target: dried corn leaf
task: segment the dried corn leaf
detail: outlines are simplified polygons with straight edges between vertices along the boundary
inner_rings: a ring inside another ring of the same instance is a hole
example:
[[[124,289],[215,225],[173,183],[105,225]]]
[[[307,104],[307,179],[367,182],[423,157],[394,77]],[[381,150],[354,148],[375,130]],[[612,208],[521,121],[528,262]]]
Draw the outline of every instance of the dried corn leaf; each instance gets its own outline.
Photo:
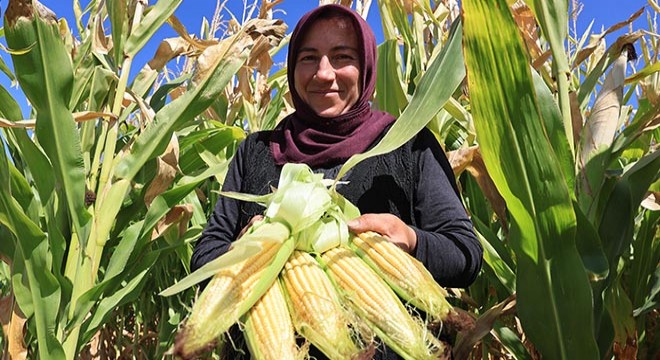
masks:
[[[114,114],[102,112],[85,111],[73,113],[74,120],[77,122],[81,122],[98,119],[99,117],[104,118],[109,118],[114,120],[118,119]],[[13,121],[2,118],[0,118],[0,128],[34,128],[36,124],[36,120],[32,119],[23,120],[17,121]]]
[[[14,360],[23,360],[27,358],[27,348],[24,339],[24,328],[27,320],[16,304],[13,296],[7,296],[0,299],[0,322],[2,326],[2,330],[4,335],[4,340],[7,342],[8,358]]]
[[[660,211],[660,192],[650,192],[648,196],[642,201],[641,206],[649,210],[654,211]]]
[[[472,161],[466,169],[475,179],[479,186],[491,205],[503,228],[506,232],[508,228],[506,207],[506,203],[488,172],[482,157],[480,151],[476,151]]]
[[[505,230],[507,229],[506,212],[506,203],[497,189],[492,179],[489,175],[486,168],[478,146],[474,146],[467,148],[463,148],[453,151],[447,153],[448,158],[456,177],[460,176],[464,171],[468,171],[474,178],[477,182],[484,195],[488,200]]]
[[[145,203],[148,207],[154,199],[168,189],[176,177],[177,174],[180,170],[178,165],[179,157],[179,146],[178,139],[174,133],[164,154],[160,156],[156,159],[157,163],[157,173],[148,188],[145,195]]]
[[[34,128],[36,124],[35,120],[30,120],[12,121],[2,118],[0,118],[0,128]]]
[[[447,152],[447,156],[455,176],[457,177],[461,175],[466,168],[472,163],[474,156],[475,152],[478,151],[478,146],[470,146],[472,147],[461,148],[457,150]]]
[[[175,38],[164,39],[159,45],[152,59],[147,63],[147,67],[156,71],[160,71],[168,62],[176,57],[188,52],[191,51],[191,44],[180,36]]]
[[[533,60],[540,58],[544,53],[539,45],[538,28],[538,24],[531,8],[522,0],[517,0],[511,7],[515,22],[520,30],[527,47]]]
[[[190,35],[183,24],[179,20],[178,18],[172,15],[168,20],[168,22],[181,38],[191,46],[195,48],[200,51],[203,51],[210,46],[218,44],[218,40],[208,40],[198,39]]]
[[[492,330],[496,320],[503,316],[513,313],[516,309],[516,298],[515,294],[509,297],[500,303],[491,308],[478,318],[474,326],[474,327],[463,333],[456,343],[453,354],[455,359],[467,359],[475,344],[488,334]]]
[[[574,138],[575,144],[579,144],[583,127],[584,119],[581,111],[580,110],[580,106],[576,92],[573,91],[569,93],[570,104],[571,106],[571,117],[572,121]]]
[[[607,35],[626,26],[636,20],[640,16],[641,16],[645,8],[643,7],[633,14],[626,20],[618,23],[612,26],[599,35],[599,39],[604,39],[606,35]],[[590,41],[590,45],[586,47],[579,51],[573,63],[573,67],[576,67],[580,64],[596,50],[600,41]]]
[[[193,215],[194,209],[191,204],[175,205],[167,214],[164,218],[160,220],[154,228],[152,235],[152,240],[157,238],[163,234],[169,229],[176,227],[177,234],[179,238],[183,237],[188,228],[188,224]]]
[[[271,19],[272,17],[272,9],[276,6],[283,2],[283,0],[278,0],[270,1],[266,0],[261,2],[260,10],[259,14],[259,18],[264,19]]]

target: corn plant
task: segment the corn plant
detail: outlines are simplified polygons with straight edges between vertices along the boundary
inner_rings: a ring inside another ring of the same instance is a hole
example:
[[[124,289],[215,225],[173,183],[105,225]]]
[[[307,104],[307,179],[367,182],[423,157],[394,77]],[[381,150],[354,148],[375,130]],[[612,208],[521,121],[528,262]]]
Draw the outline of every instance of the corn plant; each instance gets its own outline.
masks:
[[[493,256],[489,262],[489,271],[504,294],[516,292],[516,311],[526,336],[542,356],[553,358],[596,358],[636,354],[638,334],[645,332],[643,325],[636,329],[634,317],[644,314],[640,308],[634,309],[623,285],[630,261],[658,261],[640,251],[658,252],[648,248],[636,248],[633,238],[640,238],[640,244],[651,244],[658,235],[647,227],[657,227],[657,218],[639,206],[658,177],[660,159],[656,150],[657,134],[654,130],[658,107],[640,106],[633,115],[623,95],[626,65],[633,50],[631,46],[643,35],[639,32],[622,36],[606,52],[596,53],[597,44],[580,48],[586,36],[580,41],[573,40],[578,49],[569,55],[564,47],[567,37],[567,1],[527,2],[527,14],[536,18],[553,60],[527,51],[533,46],[524,47],[525,36],[536,35],[519,28],[520,12],[511,11],[503,1],[493,6],[477,0],[463,3],[466,30],[464,43],[471,108],[481,153],[487,170],[506,203],[509,226],[506,230],[509,249],[503,248],[484,217],[475,221]],[[646,302],[653,299],[651,276],[655,270],[647,265],[645,274],[637,273],[634,280],[644,279],[643,288],[633,291],[648,294]],[[493,332],[501,341],[513,338],[500,325]],[[606,70],[609,70],[592,104],[588,100]],[[657,59],[647,58],[645,73],[653,73]],[[521,348],[516,341],[507,346],[520,352]],[[496,28],[500,34],[498,38],[486,36]],[[633,85],[641,78],[641,74],[627,80]],[[640,15],[641,11],[621,24],[626,25]],[[512,270],[515,274],[515,287],[511,280]]]
[[[75,38],[66,23],[37,1],[9,1],[5,14],[4,33],[14,66],[14,76],[32,107],[31,119],[25,120],[17,103],[4,88],[0,88],[0,117],[3,123],[0,179],[9,191],[3,191],[0,222],[3,235],[2,253],[11,268],[11,290],[2,301],[9,303],[12,331],[2,345],[14,356],[27,352],[29,357],[74,359],[88,343],[100,344],[112,340],[108,354],[121,355],[127,351],[149,357],[164,353],[177,324],[176,309],[188,303],[191,292],[177,301],[155,296],[165,277],[186,270],[191,250],[190,241],[198,236],[208,214],[207,198],[217,186],[213,178],[221,180],[236,143],[244,137],[243,125],[235,127],[230,108],[216,105],[227,104],[239,71],[247,73],[259,64],[268,67],[269,51],[284,37],[284,24],[268,18],[269,6],[265,6],[259,16],[241,24],[235,21],[219,40],[207,26],[202,37],[190,35],[172,15],[182,1],[160,1],[149,7],[145,1],[92,1],[82,10],[78,1],[73,2],[79,38]],[[159,28],[168,22],[181,36],[163,40],[153,58],[131,79],[135,56]],[[188,74],[172,79],[165,65],[177,56],[185,56]],[[141,350],[140,337],[150,332],[159,331],[147,355]],[[124,326],[131,328],[133,339],[123,339]],[[25,318],[30,337],[12,336],[22,333]],[[134,305],[139,298],[154,306]],[[270,111],[271,123],[280,112]],[[197,196],[194,189],[201,188],[207,191]],[[215,105],[213,114],[204,111]]]

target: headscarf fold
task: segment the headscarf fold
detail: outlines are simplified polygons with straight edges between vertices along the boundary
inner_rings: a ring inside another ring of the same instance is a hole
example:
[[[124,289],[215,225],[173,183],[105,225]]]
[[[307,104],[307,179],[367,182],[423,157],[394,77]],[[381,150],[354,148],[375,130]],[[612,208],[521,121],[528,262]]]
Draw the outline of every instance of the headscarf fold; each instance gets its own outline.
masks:
[[[332,166],[342,163],[352,156],[365,151],[395,119],[388,113],[372,110],[370,102],[376,86],[377,58],[377,50],[375,37],[370,27],[362,17],[348,7],[330,4],[318,7],[304,15],[298,23],[292,34],[287,55],[289,88],[296,111],[281,121],[272,133],[270,147],[276,164],[282,165],[288,162],[308,164],[313,167],[322,166]],[[345,113],[335,117],[321,117],[300,97],[295,88],[294,78],[297,55],[302,42],[311,25],[322,15],[329,12],[338,13],[351,20],[358,42],[358,52],[360,67],[360,85],[362,90],[356,103]]]

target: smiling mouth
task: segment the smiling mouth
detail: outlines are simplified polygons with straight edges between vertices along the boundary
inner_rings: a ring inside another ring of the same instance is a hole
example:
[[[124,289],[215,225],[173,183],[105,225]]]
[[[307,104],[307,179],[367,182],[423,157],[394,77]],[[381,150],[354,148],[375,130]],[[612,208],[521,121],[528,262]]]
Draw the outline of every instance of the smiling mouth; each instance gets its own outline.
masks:
[[[312,90],[314,91],[310,91],[310,93],[321,95],[332,94],[337,94],[341,92],[338,90]]]

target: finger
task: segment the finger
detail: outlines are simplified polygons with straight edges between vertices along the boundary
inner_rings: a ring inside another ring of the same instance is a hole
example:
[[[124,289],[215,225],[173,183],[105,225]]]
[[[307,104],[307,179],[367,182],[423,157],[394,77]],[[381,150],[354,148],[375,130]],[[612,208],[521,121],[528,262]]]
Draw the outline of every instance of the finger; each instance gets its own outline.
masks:
[[[355,233],[360,233],[368,231],[372,231],[377,232],[384,235],[389,233],[390,224],[392,220],[389,218],[394,216],[393,215],[387,214],[364,214],[359,217],[348,222],[347,224],[350,230]]]
[[[239,233],[238,238],[242,237],[247,231],[252,226],[259,221],[263,220],[265,216],[261,215],[257,215],[253,217],[252,217],[248,223]]]

